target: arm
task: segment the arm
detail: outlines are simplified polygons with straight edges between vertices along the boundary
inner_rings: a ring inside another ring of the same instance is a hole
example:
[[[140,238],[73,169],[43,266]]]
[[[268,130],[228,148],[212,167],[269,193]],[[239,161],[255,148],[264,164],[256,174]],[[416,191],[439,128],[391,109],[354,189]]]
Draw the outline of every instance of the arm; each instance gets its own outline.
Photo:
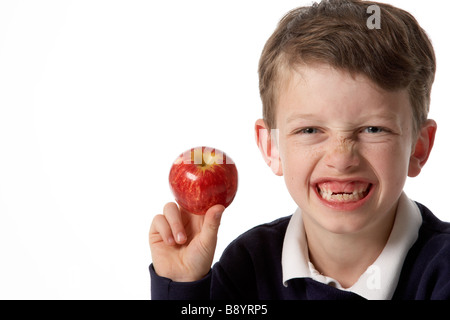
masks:
[[[175,282],[168,278],[158,276],[155,271],[152,264],[149,268],[151,279],[151,300],[206,300],[210,299],[211,277],[211,271],[202,279],[191,282]]]

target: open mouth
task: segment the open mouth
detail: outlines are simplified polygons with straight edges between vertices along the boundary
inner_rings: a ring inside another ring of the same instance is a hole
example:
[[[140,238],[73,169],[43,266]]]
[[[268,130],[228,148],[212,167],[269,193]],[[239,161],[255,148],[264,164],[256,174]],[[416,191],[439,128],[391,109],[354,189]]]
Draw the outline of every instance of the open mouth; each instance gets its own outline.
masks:
[[[367,182],[357,181],[340,182],[338,181],[325,181],[316,184],[316,189],[321,198],[328,202],[340,203],[355,202],[359,201],[365,198],[369,193],[372,187],[372,184]]]

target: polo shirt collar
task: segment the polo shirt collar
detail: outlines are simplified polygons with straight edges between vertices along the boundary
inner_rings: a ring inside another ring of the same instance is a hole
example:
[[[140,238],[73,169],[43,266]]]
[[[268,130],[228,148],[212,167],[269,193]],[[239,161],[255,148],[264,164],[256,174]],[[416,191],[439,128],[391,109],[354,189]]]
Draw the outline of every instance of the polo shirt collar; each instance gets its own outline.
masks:
[[[404,260],[409,250],[417,239],[418,235],[418,231],[422,223],[422,219],[420,211],[416,204],[403,193],[400,197],[396,215],[391,233],[387,242],[383,250],[374,263],[370,266],[366,270],[352,287],[344,289],[335,279],[321,275],[314,267],[309,258],[307,241],[300,208],[298,208],[291,218],[285,236],[282,251],[282,262],[283,284],[288,287],[288,280],[296,278],[311,278],[319,282],[334,286],[339,289],[355,293],[367,299],[374,300],[384,300],[391,299],[393,295],[397,285]]]

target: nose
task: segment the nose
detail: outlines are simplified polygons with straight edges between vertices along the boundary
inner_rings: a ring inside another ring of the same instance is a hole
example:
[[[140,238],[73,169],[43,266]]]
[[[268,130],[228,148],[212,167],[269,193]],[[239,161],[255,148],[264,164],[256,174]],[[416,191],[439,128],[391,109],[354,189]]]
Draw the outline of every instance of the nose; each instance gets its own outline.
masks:
[[[354,140],[350,138],[339,138],[335,140],[330,142],[329,150],[326,154],[325,159],[325,163],[327,167],[332,168],[341,173],[345,173],[352,170],[360,165],[360,159],[359,155],[357,151],[356,145]]]

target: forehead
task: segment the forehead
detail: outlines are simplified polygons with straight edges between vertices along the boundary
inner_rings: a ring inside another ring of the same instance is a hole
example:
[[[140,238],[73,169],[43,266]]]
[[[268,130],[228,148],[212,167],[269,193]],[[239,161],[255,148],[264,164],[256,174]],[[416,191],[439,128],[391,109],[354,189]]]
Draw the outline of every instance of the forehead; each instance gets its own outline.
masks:
[[[300,114],[307,117],[315,117],[319,116],[331,118],[335,120],[344,119],[350,121],[355,121],[362,117],[376,117],[388,120],[395,120],[402,118],[412,119],[412,113],[407,90],[387,91],[379,87],[364,75],[360,74],[351,74],[350,72],[336,69],[328,65],[320,64],[318,65],[303,65],[284,73],[282,83],[279,90],[276,119],[278,127],[294,120]]]

